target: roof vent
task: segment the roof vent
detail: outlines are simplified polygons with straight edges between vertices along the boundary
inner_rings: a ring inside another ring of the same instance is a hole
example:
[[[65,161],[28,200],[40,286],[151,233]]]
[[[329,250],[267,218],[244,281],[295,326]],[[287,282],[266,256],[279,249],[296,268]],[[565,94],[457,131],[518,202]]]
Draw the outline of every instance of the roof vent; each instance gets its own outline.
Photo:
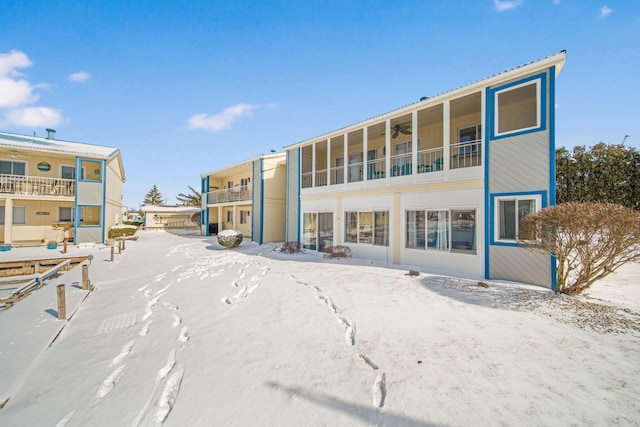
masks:
[[[52,140],[54,139],[54,135],[56,132],[56,130],[48,128],[46,129],[47,133],[47,139]]]

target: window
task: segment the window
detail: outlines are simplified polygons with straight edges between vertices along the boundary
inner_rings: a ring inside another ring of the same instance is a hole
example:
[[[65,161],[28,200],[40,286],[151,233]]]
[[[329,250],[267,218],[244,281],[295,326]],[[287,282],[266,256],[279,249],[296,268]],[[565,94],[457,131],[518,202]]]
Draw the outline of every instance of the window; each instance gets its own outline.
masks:
[[[80,216],[81,226],[101,226],[101,206],[90,206],[86,205],[84,206],[80,206]]]
[[[13,225],[26,225],[26,207],[22,206],[13,206]],[[5,207],[0,205],[0,225],[5,225]]]
[[[427,211],[427,248],[430,249],[445,251],[449,251],[450,247],[449,230],[449,210],[437,210],[435,211]]]
[[[73,222],[73,213],[74,209],[71,207],[59,207],[59,221],[62,222]]]
[[[0,163],[0,174],[16,175],[20,175],[25,176],[26,166],[25,162],[20,162],[6,161],[2,160]]]
[[[476,223],[474,210],[451,210],[451,242],[452,250],[459,251],[464,251],[475,252],[476,248],[475,243],[475,225]]]
[[[504,197],[500,197],[496,199],[497,224],[496,228],[497,240],[516,242],[517,241],[519,228],[522,221],[526,216],[537,211],[541,205],[541,196],[537,195],[530,196]]]
[[[242,210],[240,212],[240,224],[245,224],[247,223],[248,211]]]
[[[406,211],[406,242],[405,246],[408,248],[421,249],[425,249],[425,211]]]
[[[363,177],[362,171],[363,155],[362,151],[357,153],[349,154],[348,182],[353,182],[362,181]]]
[[[516,132],[533,131],[543,129],[545,125],[544,121],[543,108],[545,100],[544,93],[542,89],[545,85],[546,75],[541,76],[528,79],[521,83],[495,89],[493,101],[495,105],[495,117],[494,130],[495,136],[501,136],[511,134]]]
[[[249,178],[242,178],[241,181],[241,186],[243,187],[247,187],[249,182]]]
[[[229,210],[227,212],[227,222],[233,222],[233,211]]]
[[[432,210],[422,211],[406,211],[406,248],[435,250],[449,252],[462,252],[475,253],[476,249],[475,242],[476,225],[475,210]]]
[[[81,160],[81,168],[84,176],[80,178],[86,181],[102,181],[102,162],[86,160]]]
[[[317,246],[317,213],[304,213],[303,218],[303,247],[306,249],[316,250]]]
[[[345,228],[345,242],[380,245],[381,246],[388,246],[389,234],[389,215],[387,211],[371,212],[373,211],[363,211],[361,212],[345,212],[346,223]]]
[[[358,223],[357,212],[345,212],[345,242],[357,243],[358,228],[357,223]]]
[[[229,189],[233,188],[233,181],[228,181],[227,183],[227,187],[225,188]]]
[[[460,128],[458,130],[459,154],[461,155],[465,154],[469,154],[472,152],[476,152],[480,150],[480,146],[478,143],[481,139],[481,124]]]
[[[326,247],[333,246],[333,213],[318,213],[318,251],[323,252]]]
[[[61,178],[66,179],[75,179],[75,167],[69,166],[61,166]]]

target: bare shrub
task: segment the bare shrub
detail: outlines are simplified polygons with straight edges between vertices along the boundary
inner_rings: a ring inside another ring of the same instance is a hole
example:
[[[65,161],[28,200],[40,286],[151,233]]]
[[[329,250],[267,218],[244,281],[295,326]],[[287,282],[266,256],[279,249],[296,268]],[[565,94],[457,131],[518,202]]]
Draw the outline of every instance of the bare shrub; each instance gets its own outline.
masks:
[[[336,245],[334,246],[330,246],[325,248],[324,253],[325,251],[324,257],[331,259],[350,258],[352,257],[352,253],[350,248],[346,246],[340,245]]]
[[[556,292],[572,295],[580,294],[587,289],[595,282],[613,272],[623,264],[640,258],[640,212],[615,204],[570,202],[546,208],[525,218],[519,228],[518,244],[529,250],[554,256],[557,261],[557,281]]]
[[[285,253],[294,254],[302,252],[302,246],[300,242],[292,241],[288,241],[290,242],[285,242],[280,249],[280,253]]]

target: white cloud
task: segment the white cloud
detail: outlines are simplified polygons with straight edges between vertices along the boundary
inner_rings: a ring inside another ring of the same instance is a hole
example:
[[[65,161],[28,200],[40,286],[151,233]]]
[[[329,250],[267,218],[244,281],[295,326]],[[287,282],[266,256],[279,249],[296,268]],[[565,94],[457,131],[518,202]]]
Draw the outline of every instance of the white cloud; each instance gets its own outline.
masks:
[[[22,75],[16,69],[30,67],[32,63],[24,52],[12,50],[8,53],[4,54],[0,52],[0,77],[10,76],[14,77]]]
[[[22,74],[17,70],[31,66],[32,64],[27,55],[22,52],[13,50],[8,53],[0,53],[0,108],[13,108],[18,106],[35,102],[38,100],[38,96],[32,93],[34,88],[27,80],[19,78]]]
[[[17,80],[7,77],[0,77],[0,108],[12,108],[32,103],[38,100],[38,96],[32,93],[33,89],[32,85],[27,81],[22,79]]]
[[[90,76],[91,75],[86,72],[82,71],[71,74],[68,79],[73,82],[83,82],[87,81],[90,77]]]
[[[504,11],[518,7],[521,3],[521,0],[494,0],[494,5],[496,10],[500,12]]]
[[[11,125],[23,127],[50,127],[59,125],[64,119],[60,110],[53,109],[48,107],[26,107],[12,110],[5,114],[5,118],[8,125]]]
[[[237,105],[230,107],[219,113],[211,115],[204,113],[194,115],[188,119],[188,127],[191,129],[201,129],[216,132],[228,128],[241,117],[251,116],[254,110],[260,106],[242,103]]]
[[[602,18],[603,18],[609,15],[612,11],[613,10],[606,5],[601,8],[599,17]]]

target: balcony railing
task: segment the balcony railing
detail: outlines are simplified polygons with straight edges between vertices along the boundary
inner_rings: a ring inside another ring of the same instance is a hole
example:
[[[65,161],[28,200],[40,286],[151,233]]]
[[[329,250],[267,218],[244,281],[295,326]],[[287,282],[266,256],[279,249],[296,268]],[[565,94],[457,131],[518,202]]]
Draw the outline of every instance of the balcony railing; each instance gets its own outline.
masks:
[[[412,173],[411,152],[402,154],[391,156],[391,161],[390,176],[396,176],[409,175]]]
[[[477,166],[481,166],[481,141],[478,140],[455,144],[451,144],[450,153],[450,168],[453,169]]]
[[[327,184],[327,171],[328,170],[324,169],[322,170],[316,170],[315,174],[316,172],[315,186],[326,186]]]
[[[251,192],[251,188],[247,186],[241,186],[237,187],[209,192],[207,194],[207,204],[211,204],[230,203],[251,200],[252,195]]]
[[[385,158],[378,158],[380,159],[368,160],[367,165],[367,179],[369,180],[380,179],[385,177]]]
[[[312,183],[313,173],[311,172],[305,172],[303,173],[302,174],[302,188],[308,188],[312,187],[313,181]]]
[[[336,167],[332,167],[331,170],[331,183],[332,185],[339,184],[343,184],[344,182],[344,167],[342,166],[338,166]]]
[[[443,161],[443,150],[440,146],[439,148],[437,148],[422,150],[418,152],[418,160],[417,173],[423,173],[443,170],[444,166]]]
[[[75,179],[50,178],[33,176],[2,174],[0,176],[0,193],[20,195],[72,197],[75,195]]]

